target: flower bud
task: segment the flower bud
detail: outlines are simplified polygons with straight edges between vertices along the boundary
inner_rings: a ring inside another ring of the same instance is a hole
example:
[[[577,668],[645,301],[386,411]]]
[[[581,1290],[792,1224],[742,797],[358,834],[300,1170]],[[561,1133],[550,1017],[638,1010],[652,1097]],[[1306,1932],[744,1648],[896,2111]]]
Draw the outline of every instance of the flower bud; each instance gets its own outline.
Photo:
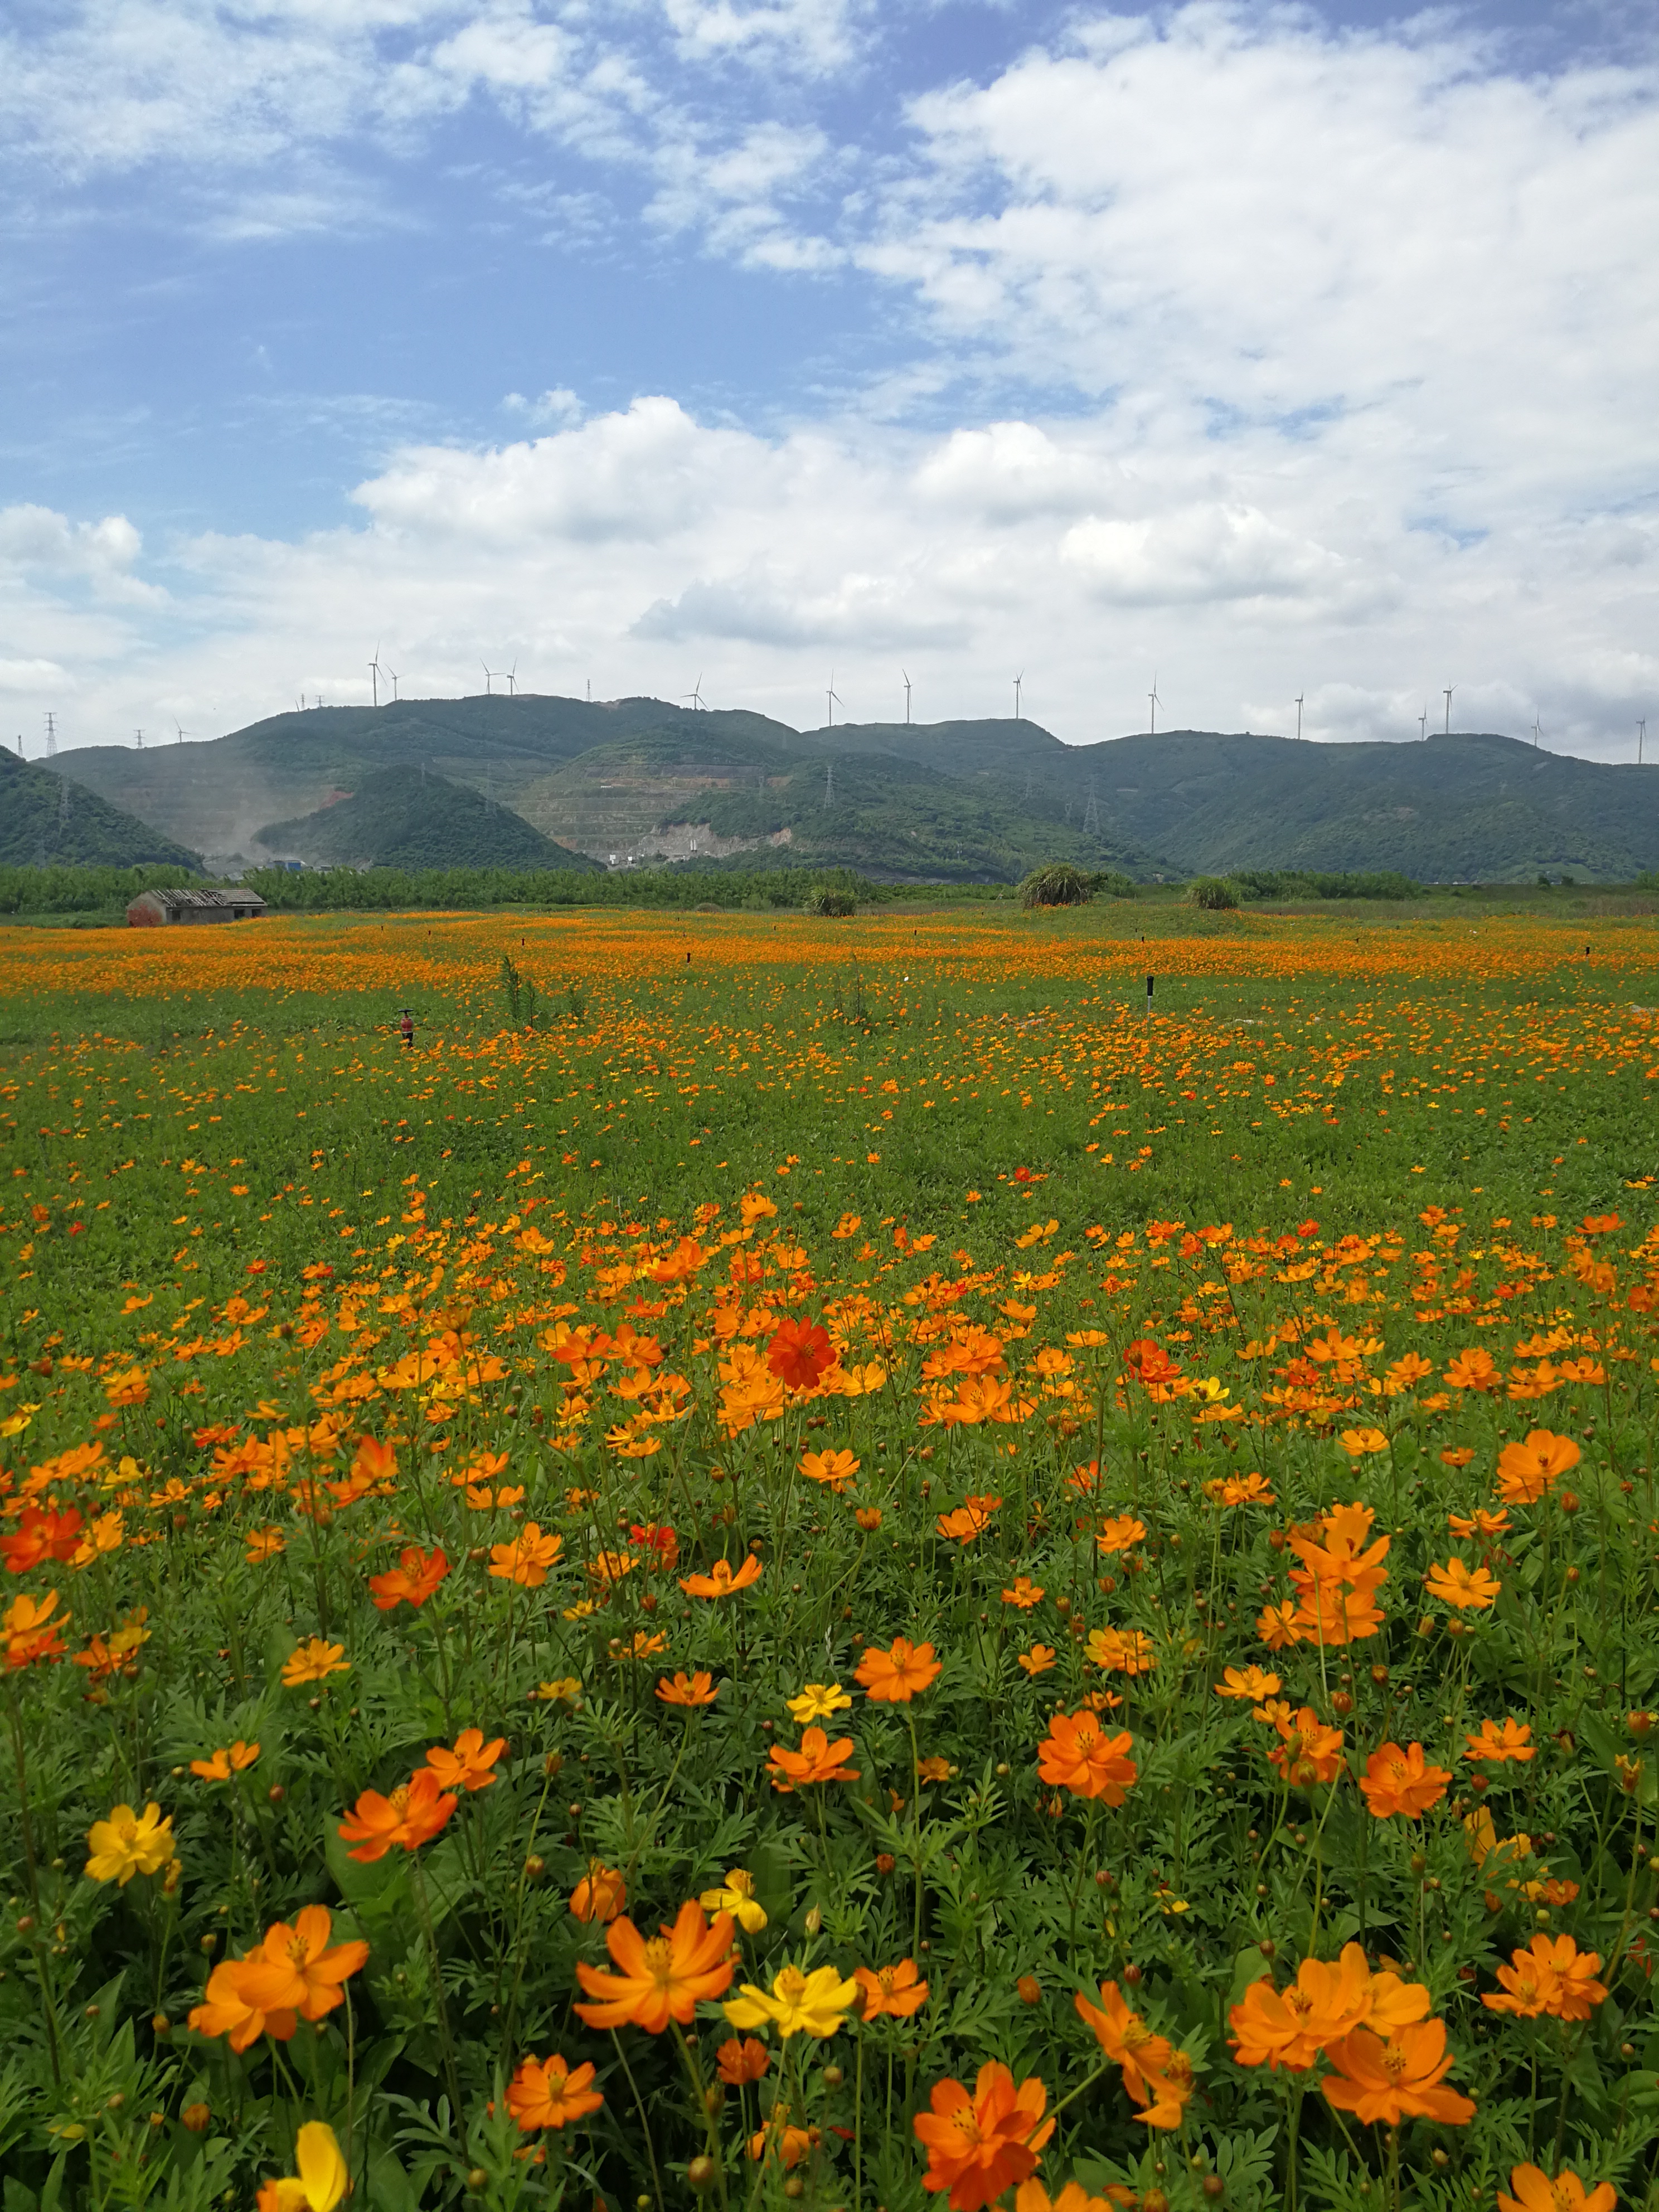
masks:
[[[687,2167],[687,2179],[693,2190],[700,2195],[707,2193],[715,2184],[718,2171],[714,2159],[706,2154],[695,2157]]]
[[[210,2106],[204,2102],[198,2102],[186,2106],[180,2114],[181,2124],[186,2130],[194,2134],[203,2134],[209,2125],[211,2116]]]
[[[1042,1987],[1036,1978],[1030,1973],[1019,1977],[1017,1984],[1018,1993],[1023,2002],[1028,2006],[1034,2006],[1041,2002],[1042,1995]]]

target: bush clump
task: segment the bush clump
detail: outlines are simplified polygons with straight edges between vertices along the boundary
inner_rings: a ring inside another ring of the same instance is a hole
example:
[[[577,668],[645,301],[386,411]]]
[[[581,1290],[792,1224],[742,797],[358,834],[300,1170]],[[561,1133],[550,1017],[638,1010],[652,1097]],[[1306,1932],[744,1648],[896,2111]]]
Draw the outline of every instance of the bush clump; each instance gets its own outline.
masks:
[[[1068,862],[1053,864],[1030,872],[1020,884],[1020,902],[1025,909],[1085,903],[1091,895],[1091,880],[1079,867]]]
[[[854,915],[858,910],[857,900],[849,891],[831,887],[818,889],[807,901],[807,912],[823,916],[842,917]]]
[[[1206,876],[1196,879],[1188,886],[1188,897],[1191,903],[1209,910],[1236,910],[1239,902],[1236,889],[1227,879]]]

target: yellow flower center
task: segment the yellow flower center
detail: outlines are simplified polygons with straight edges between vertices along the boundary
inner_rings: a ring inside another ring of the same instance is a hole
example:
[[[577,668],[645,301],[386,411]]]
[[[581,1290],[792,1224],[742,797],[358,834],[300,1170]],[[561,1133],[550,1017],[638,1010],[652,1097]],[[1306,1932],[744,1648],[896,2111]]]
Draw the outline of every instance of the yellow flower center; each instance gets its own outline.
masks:
[[[659,1936],[647,1940],[644,1947],[645,1961],[651,1977],[659,1985],[666,1986],[672,1979],[672,1948],[667,1937]]]

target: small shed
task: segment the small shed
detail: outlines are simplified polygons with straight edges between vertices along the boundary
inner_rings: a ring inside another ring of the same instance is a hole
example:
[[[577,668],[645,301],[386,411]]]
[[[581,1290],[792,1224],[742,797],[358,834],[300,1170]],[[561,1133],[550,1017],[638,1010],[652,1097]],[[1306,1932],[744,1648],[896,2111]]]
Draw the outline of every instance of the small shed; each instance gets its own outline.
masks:
[[[242,885],[217,888],[178,887],[146,890],[127,907],[127,922],[134,927],[222,923],[262,916],[268,911],[266,902],[258,893]]]

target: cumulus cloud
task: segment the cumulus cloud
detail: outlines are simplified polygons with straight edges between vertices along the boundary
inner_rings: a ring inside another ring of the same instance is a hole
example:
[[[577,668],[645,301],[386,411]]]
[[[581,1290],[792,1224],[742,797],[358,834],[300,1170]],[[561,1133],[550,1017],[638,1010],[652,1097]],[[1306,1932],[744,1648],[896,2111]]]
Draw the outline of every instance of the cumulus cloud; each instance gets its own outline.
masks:
[[[149,697],[189,694],[227,727],[298,691],[367,697],[365,631],[420,690],[474,688],[481,656],[544,690],[683,693],[702,667],[706,696],[817,720],[830,660],[849,714],[897,712],[901,657],[923,714],[997,710],[1024,666],[1026,710],[1073,738],[1139,727],[1154,668],[1174,723],[1292,728],[1298,692],[1310,734],[1407,737],[1449,682],[1455,714],[1612,752],[1659,692],[1659,426],[1649,391],[1659,264],[1659,73],[1630,61],[1522,72],[1431,15],[1390,32],[1333,29],[1310,11],[1207,1],[1135,17],[1080,10],[1006,66],[911,98],[906,137],[858,141],[848,89],[872,84],[882,14],[860,0],[640,0],[611,11],[509,0],[276,0],[256,16],[212,0],[77,0],[27,50],[0,33],[0,121],[60,134],[69,173],[130,169],[179,145],[203,173],[404,146],[471,104],[606,185],[629,169],[640,216],[601,195],[608,229],[742,262],[791,301],[830,268],[875,285],[901,337],[878,398],[843,390],[784,421],[716,417],[671,390],[587,413],[563,388],[503,403],[522,434],[501,442],[394,441],[353,495],[359,520],[289,542],[222,536],[151,551],[40,509],[0,515],[0,650],[66,662],[58,632],[84,595],[170,586],[190,629],[106,634],[103,672],[82,698],[118,730]],[[261,174],[246,187],[249,220],[310,221],[310,186]],[[528,204],[574,205],[566,173],[553,185],[515,185]]]

